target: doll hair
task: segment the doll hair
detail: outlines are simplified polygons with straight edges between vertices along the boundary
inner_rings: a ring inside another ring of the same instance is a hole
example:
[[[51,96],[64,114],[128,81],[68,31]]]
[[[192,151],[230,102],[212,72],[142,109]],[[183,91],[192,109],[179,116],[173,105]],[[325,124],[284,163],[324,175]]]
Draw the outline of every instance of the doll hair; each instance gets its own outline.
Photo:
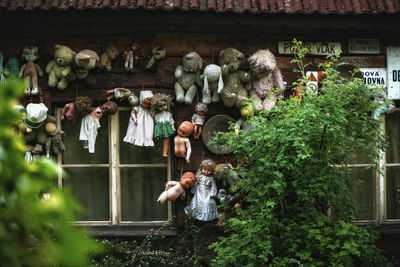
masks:
[[[207,166],[211,168],[211,173],[213,173],[215,169],[216,165],[214,161],[210,159],[206,159],[201,162],[199,167],[197,171],[197,174],[201,174],[201,171],[204,166]]]
[[[163,102],[167,102],[166,103],[168,107],[168,112],[170,109],[170,105],[172,104],[172,100],[170,96],[165,94],[157,93],[158,94],[154,94],[151,101],[151,105],[150,109],[152,114],[155,114],[159,112],[158,110],[158,106]]]
[[[89,97],[85,96],[80,96],[75,99],[74,103],[76,110],[77,117],[86,115],[89,113],[90,113],[92,106],[92,101]]]
[[[184,187],[183,181],[186,179],[190,179],[192,183],[191,185],[193,186],[194,185],[196,181],[196,177],[195,177],[194,173],[190,172],[185,172],[182,176],[179,183]]]
[[[195,111],[196,113],[201,112],[207,113],[208,112],[208,108],[206,104],[201,102],[199,103],[197,103],[195,107]]]
[[[114,114],[116,113],[118,109],[118,104],[117,106],[116,102],[112,101],[108,101],[106,102],[101,106],[105,106],[108,108],[104,111],[109,114]]]

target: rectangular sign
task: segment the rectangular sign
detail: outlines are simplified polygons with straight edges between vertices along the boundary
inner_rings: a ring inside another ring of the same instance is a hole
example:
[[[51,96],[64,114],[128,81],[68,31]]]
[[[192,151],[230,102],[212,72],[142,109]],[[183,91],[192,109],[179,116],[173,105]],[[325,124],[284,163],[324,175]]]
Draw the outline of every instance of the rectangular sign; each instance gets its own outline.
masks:
[[[387,47],[387,76],[388,98],[390,99],[400,99],[400,47]]]
[[[371,88],[378,86],[386,88],[387,72],[386,68],[359,68],[359,69],[363,75],[366,84]]]
[[[321,55],[338,54],[341,49],[341,43],[339,42],[303,42],[302,47],[308,48],[309,52],[309,54],[314,55]],[[293,46],[291,42],[292,41],[278,41],[278,52],[281,54],[294,54],[291,50]]]
[[[379,39],[349,39],[349,53],[358,54],[379,54],[380,52],[380,46]]]

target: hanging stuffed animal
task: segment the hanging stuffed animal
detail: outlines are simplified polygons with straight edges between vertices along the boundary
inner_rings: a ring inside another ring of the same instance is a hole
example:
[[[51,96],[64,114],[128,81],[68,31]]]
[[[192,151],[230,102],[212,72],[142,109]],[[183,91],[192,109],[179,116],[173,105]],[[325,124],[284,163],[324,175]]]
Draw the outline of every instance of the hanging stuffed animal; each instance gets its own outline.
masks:
[[[115,60],[119,53],[118,49],[116,46],[110,45],[112,46],[107,47],[105,51],[105,52],[102,53],[100,57],[99,68],[106,71],[111,71],[112,69],[112,61]]]
[[[65,146],[62,140],[62,136],[64,132],[58,129],[55,123],[51,122],[47,122],[45,126],[45,132],[49,137],[46,143],[46,156],[50,158],[50,154],[51,150],[57,155],[64,152],[65,150]]]
[[[74,73],[77,79],[82,80],[86,80],[84,81],[88,84],[93,85],[96,83],[96,79],[91,75],[91,77],[89,74],[91,70],[96,68],[98,66],[99,62],[100,59],[98,55],[95,51],[88,49],[84,49],[77,53],[75,56],[74,63],[75,61],[74,69]]]
[[[283,80],[281,72],[277,66],[276,60],[274,55],[268,50],[259,50],[248,58],[252,75],[252,81],[248,84],[247,88],[250,92],[249,91],[250,98],[258,100],[256,107],[258,110],[262,110],[268,111],[275,106],[276,102],[276,98],[283,99],[284,97],[285,86]],[[279,94],[277,97],[274,89],[279,90]]]
[[[39,58],[38,51],[38,47],[25,47],[23,50],[22,57],[28,62],[21,66],[19,73],[19,77],[24,77],[26,85],[25,91],[25,95],[37,95],[39,92],[38,79],[38,75],[43,78],[43,72],[40,66],[33,62]]]
[[[49,75],[48,79],[48,83],[49,87],[56,87],[61,90],[67,89],[68,84],[71,79],[72,73],[72,65],[74,61],[75,54],[76,54],[73,50],[66,46],[60,45],[55,45],[54,59],[50,61],[47,65],[45,70]]]
[[[250,81],[250,75],[246,72],[239,69],[241,63],[244,58],[244,54],[236,49],[234,48],[227,48],[219,52],[218,63],[221,68],[222,73],[224,82],[224,86],[221,92],[220,96],[223,102],[226,107],[234,107],[240,108],[242,104],[245,100],[247,96],[247,92],[243,84]]]
[[[129,89],[125,88],[113,88],[115,89],[107,90],[107,100],[114,98],[117,100],[121,101],[124,99],[128,99],[129,102],[131,106],[135,106],[138,105],[139,101],[138,97],[131,91]]]
[[[166,54],[166,52],[165,48],[161,46],[157,46],[151,50],[151,53],[146,56],[143,61],[143,68],[146,70],[155,71],[155,69],[157,65],[158,62],[165,58]]]
[[[187,163],[190,163],[191,149],[191,145],[190,141],[188,137],[192,134],[193,130],[193,126],[191,122],[187,121],[183,121],[180,125],[177,131],[177,135],[174,139],[174,148],[175,156],[185,159]]]
[[[195,174],[191,172],[185,172],[182,176],[180,181],[179,182],[175,181],[170,181],[165,184],[165,192],[161,193],[157,201],[161,203],[162,204],[166,202],[167,200],[169,201],[173,201],[179,198],[182,200],[185,198],[186,194],[186,190],[188,189],[195,184],[196,180]]]
[[[132,44],[129,49],[126,50],[123,54],[123,59],[125,60],[124,65],[126,71],[128,72],[135,73],[137,70],[136,71],[135,66],[139,65],[140,59],[139,54],[139,50],[141,47],[141,43],[138,41]]]
[[[201,86],[200,72],[202,67],[203,62],[201,57],[195,52],[190,52],[183,57],[183,61],[182,65],[178,65],[175,70],[175,77],[177,80],[174,85],[175,92],[176,96],[176,101],[179,103],[183,103],[190,105],[195,97],[197,90],[197,86]]]
[[[214,170],[216,165],[214,161],[208,159],[202,161],[196,174],[196,182],[194,187],[192,187],[192,192],[194,195],[189,205],[184,208],[185,213],[198,220],[205,221],[211,221],[220,217],[217,209],[217,205],[215,199],[217,195],[217,187],[213,175]]]
[[[219,102],[220,98],[219,95],[221,92],[224,86],[222,75],[221,67],[215,64],[210,64],[205,67],[202,75],[201,76],[201,80],[203,80],[202,102],[206,104],[210,104],[211,102],[215,103]]]
[[[61,121],[65,119],[74,121],[80,116],[84,116],[91,112],[92,105],[92,101],[89,97],[85,96],[80,96],[76,98],[74,102],[67,103],[64,107],[62,111],[61,117]]]
[[[197,103],[195,107],[195,114],[193,114],[192,119],[192,123],[194,127],[194,131],[193,136],[194,134],[194,139],[198,139],[200,137],[205,120],[205,114],[207,113],[208,109],[207,105],[204,103]]]
[[[154,121],[151,115],[150,110],[153,94],[151,91],[141,91],[139,100],[140,104],[139,106],[133,106],[130,117],[126,135],[123,140],[125,142],[130,143],[134,145],[141,146],[154,146],[153,136],[154,130]]]
[[[4,75],[4,76],[8,78],[11,77],[18,77],[19,73],[20,65],[20,63],[18,59],[14,57],[10,57],[5,66]]]
[[[170,107],[172,100],[169,95],[157,93],[152,97],[151,108],[151,113],[153,114],[155,123],[154,130],[154,138],[159,139],[163,139],[163,156],[166,157],[168,156],[169,146],[170,141],[169,137],[175,132],[174,120],[172,115],[170,111]]]

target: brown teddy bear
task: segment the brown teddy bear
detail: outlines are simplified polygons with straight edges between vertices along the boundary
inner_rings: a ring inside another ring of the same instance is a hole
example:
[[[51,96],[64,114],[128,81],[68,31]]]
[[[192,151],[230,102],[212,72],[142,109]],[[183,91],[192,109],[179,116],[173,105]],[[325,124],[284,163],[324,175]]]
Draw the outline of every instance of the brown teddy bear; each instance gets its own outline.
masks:
[[[239,70],[239,66],[244,58],[244,54],[234,48],[227,48],[219,52],[218,63],[221,68],[222,73],[224,82],[224,86],[222,90],[220,95],[223,102],[225,106],[230,107],[235,106],[239,109],[247,96],[247,92],[243,84],[250,81],[250,76],[247,72]]]
[[[101,54],[100,59],[99,68],[106,71],[111,71],[112,67],[112,60],[116,59],[116,58],[119,54],[118,48],[116,46],[112,45],[108,47],[107,47],[105,51]]]
[[[75,66],[77,67],[74,71],[77,79],[81,80],[85,79],[85,81],[89,84],[94,84],[95,82],[92,78],[88,77],[90,71],[98,66],[99,62],[100,59],[98,55],[95,51],[87,49],[84,49],[77,53],[75,57]]]
[[[192,102],[196,94],[197,90],[197,86],[201,86],[202,84],[200,77],[200,72],[202,68],[203,61],[199,54],[195,52],[191,52],[183,56],[183,61],[182,65],[178,65],[175,70],[175,77],[177,80],[174,85],[175,92],[176,96],[176,101],[179,103],[184,103],[188,105],[192,104]]]
[[[276,60],[274,55],[268,50],[260,50],[256,52],[252,55],[248,59],[251,71],[252,77],[251,83],[246,84],[246,88],[250,91],[249,93],[250,97],[257,100],[256,107],[259,110],[263,110],[268,111],[275,106],[277,96],[273,89],[278,89],[279,93],[278,98],[283,99],[284,97],[285,86],[283,80],[281,72],[277,66]]]

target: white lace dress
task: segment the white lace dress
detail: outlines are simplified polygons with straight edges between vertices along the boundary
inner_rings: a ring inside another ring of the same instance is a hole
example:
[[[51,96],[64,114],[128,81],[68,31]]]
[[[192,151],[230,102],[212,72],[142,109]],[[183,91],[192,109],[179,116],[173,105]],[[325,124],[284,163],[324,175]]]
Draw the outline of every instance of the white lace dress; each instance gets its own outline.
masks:
[[[153,136],[154,126],[154,121],[151,115],[149,110],[139,106],[133,108],[132,112],[136,111],[137,125],[133,122],[132,116],[130,116],[129,121],[128,127],[126,135],[123,140],[123,141],[139,146],[154,146]]]
[[[196,174],[196,183],[194,187],[192,187],[192,194],[194,191],[194,195],[189,205],[185,207],[185,213],[193,217],[198,220],[203,221],[211,221],[215,219],[219,218],[215,197],[217,194],[217,187],[213,176],[206,176],[202,174]]]

